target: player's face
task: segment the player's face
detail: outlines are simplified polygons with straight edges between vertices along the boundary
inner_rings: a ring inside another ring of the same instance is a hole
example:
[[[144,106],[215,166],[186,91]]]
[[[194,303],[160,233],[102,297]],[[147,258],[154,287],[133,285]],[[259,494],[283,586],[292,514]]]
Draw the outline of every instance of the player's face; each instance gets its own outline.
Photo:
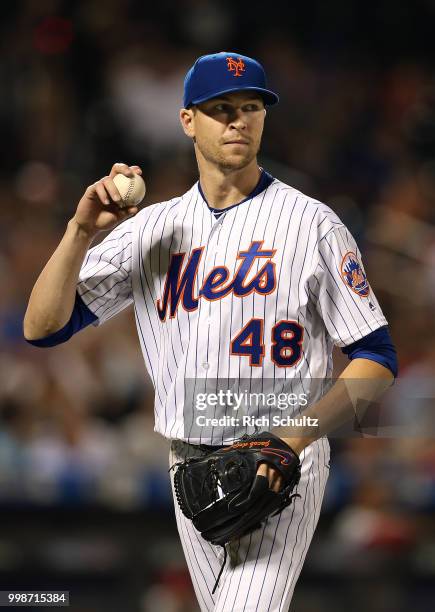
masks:
[[[241,169],[247,166],[257,155],[260,146],[264,123],[265,112],[263,100],[260,96],[247,91],[242,91],[224,95],[199,104],[196,108],[189,111],[191,113],[190,136],[194,138],[198,157],[202,157],[222,169],[228,171]]]

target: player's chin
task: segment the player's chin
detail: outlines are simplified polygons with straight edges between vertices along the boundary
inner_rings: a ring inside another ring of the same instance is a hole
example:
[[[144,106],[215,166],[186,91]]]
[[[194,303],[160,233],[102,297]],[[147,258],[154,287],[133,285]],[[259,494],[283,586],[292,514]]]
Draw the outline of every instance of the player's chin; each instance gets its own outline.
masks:
[[[235,154],[227,155],[221,159],[221,165],[222,167],[228,170],[238,170],[242,169],[250,164],[250,162],[254,159],[255,155],[251,153],[249,154]]]

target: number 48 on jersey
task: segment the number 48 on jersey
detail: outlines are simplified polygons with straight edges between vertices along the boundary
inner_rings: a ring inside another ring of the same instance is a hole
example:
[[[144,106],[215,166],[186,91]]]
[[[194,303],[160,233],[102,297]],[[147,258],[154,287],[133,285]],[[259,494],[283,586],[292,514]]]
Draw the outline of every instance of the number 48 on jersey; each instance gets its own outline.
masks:
[[[298,322],[291,320],[281,320],[272,327],[270,340],[271,342],[271,360],[278,367],[290,367],[295,365],[300,359],[302,354],[303,328]],[[260,318],[252,318],[231,341],[231,354],[249,357],[249,366],[262,366],[266,351],[264,340],[264,320]]]

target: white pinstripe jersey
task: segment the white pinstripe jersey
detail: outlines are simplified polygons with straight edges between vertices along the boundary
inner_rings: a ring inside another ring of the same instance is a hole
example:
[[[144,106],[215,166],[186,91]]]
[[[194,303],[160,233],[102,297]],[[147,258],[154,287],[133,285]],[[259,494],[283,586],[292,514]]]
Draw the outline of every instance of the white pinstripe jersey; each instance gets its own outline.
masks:
[[[121,224],[87,254],[79,278],[78,291],[86,305],[98,318],[97,324],[101,324],[133,303],[138,332],[146,366],[155,387],[155,430],[167,437],[192,440],[184,430],[183,405],[186,379],[202,378],[223,379],[324,379],[332,374],[332,347],[351,344],[387,323],[365,276],[358,248],[351,234],[330,208],[275,179],[268,187],[256,196],[228,209],[217,219],[202,197],[197,183],[183,196],[147,207]],[[203,444],[217,442],[202,439]]]

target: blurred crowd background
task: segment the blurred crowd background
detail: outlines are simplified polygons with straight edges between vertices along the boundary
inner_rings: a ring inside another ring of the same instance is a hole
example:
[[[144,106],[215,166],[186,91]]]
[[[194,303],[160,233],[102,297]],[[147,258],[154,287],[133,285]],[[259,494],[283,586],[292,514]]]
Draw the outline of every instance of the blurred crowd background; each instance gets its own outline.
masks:
[[[167,443],[153,432],[153,392],[146,375],[130,310],[98,330],[89,328],[66,344],[47,351],[27,345],[22,338],[22,318],[34,280],[58,242],[85,187],[107,173],[115,160],[142,165],[148,189],[144,206],[185,192],[197,178],[192,148],[178,124],[184,74],[199,54],[228,49],[256,57],[265,65],[270,85],[280,93],[281,104],[269,110],[260,161],[275,176],[332,206],[359,241],[368,276],[387,317],[398,350],[401,377],[412,389],[423,388],[426,400],[435,394],[435,75],[434,0],[363,2],[359,0],[302,3],[189,0],[142,2],[131,0],[85,1],[28,0],[2,5],[0,48],[0,271],[3,279],[0,290],[0,588],[69,588],[73,611],[194,612],[197,608],[175,531],[167,471]],[[435,608],[435,443],[424,437],[424,426],[416,436],[393,439],[333,440],[332,468],[321,521],[295,594],[294,612],[363,611],[428,611]],[[342,355],[336,353],[337,372],[346,364]],[[413,411],[412,401],[401,409]]]

